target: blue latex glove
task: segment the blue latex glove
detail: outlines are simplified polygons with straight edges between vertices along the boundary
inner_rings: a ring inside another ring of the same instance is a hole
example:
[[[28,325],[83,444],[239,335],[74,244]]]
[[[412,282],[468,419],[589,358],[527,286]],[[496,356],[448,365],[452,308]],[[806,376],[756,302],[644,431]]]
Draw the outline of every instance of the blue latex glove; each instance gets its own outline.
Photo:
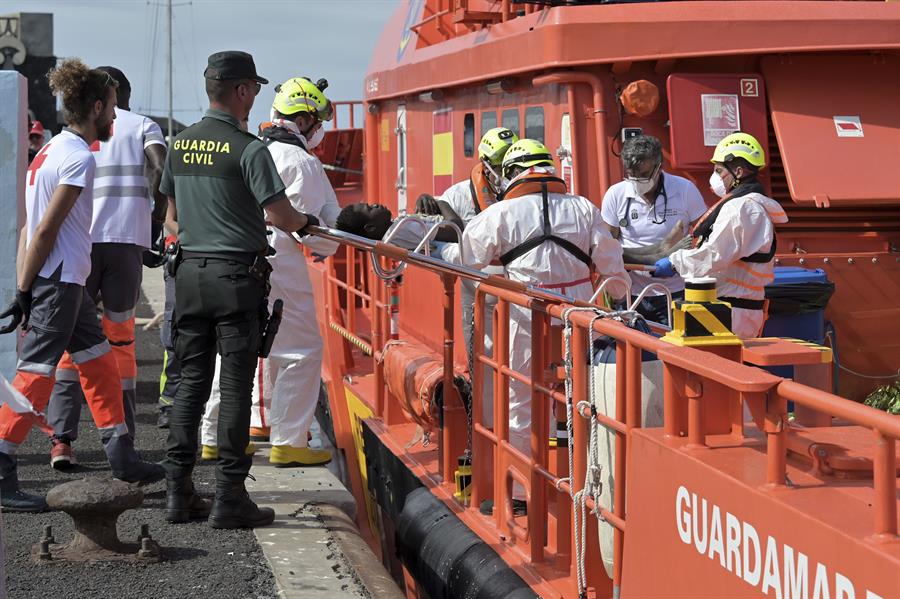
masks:
[[[665,257],[658,260],[655,264],[655,269],[652,273],[652,277],[671,277],[676,274],[672,264],[668,257]]]

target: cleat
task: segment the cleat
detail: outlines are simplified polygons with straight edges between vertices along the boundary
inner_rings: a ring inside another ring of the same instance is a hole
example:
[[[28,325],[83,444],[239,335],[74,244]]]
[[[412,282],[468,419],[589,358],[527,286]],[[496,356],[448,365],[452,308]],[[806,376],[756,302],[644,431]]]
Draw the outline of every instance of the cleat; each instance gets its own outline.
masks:
[[[59,470],[66,470],[78,464],[70,443],[58,440],[54,440],[50,455],[50,463],[53,468]]]
[[[220,529],[253,528],[269,525],[274,521],[275,513],[272,508],[265,507],[261,508],[251,500],[243,484],[241,483],[236,485],[232,484],[226,489],[218,488],[208,521],[211,528]]]
[[[163,479],[165,476],[165,470],[159,464],[143,461],[139,461],[130,466],[125,472],[114,472],[113,477],[124,482],[145,485],[153,483]]]
[[[47,504],[43,496],[30,494],[17,489],[13,491],[0,491],[0,507],[3,512],[37,513],[45,511],[49,509]]]
[[[159,412],[157,423],[157,427],[160,429],[169,429],[171,407],[160,407]]]
[[[330,451],[321,449],[311,449],[307,447],[277,446],[273,446],[270,455],[270,463],[279,468],[293,467],[316,466],[326,464],[331,461],[332,455]]]
[[[270,427],[250,427],[249,432],[251,441],[264,442],[268,442],[270,439]]]

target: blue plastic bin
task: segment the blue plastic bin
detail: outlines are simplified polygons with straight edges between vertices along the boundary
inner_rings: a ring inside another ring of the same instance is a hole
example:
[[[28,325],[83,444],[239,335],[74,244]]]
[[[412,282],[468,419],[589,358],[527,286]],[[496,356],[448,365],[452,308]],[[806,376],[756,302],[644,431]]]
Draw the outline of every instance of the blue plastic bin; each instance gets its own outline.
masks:
[[[825,271],[821,269],[806,269],[798,267],[775,267],[775,281],[766,287],[766,297],[769,301],[769,313],[761,337],[782,337],[799,339],[824,345],[826,328],[824,314],[827,303],[834,291],[834,284],[828,281]],[[788,378],[793,378],[793,367],[783,366],[766,368],[773,374]],[[793,402],[789,402],[789,410],[793,411]]]
[[[775,267],[775,281],[766,287],[766,296],[770,302],[769,316],[764,326],[762,337],[786,337],[800,339],[820,344],[824,344],[825,334],[825,305],[833,292],[833,286],[828,280],[825,271],[821,269],[806,269],[798,267]],[[786,286],[807,297],[797,297],[795,306],[790,298],[785,297]],[[817,296],[815,304],[823,304],[820,309],[811,308],[807,300],[808,296]],[[824,302],[820,300],[824,294]]]

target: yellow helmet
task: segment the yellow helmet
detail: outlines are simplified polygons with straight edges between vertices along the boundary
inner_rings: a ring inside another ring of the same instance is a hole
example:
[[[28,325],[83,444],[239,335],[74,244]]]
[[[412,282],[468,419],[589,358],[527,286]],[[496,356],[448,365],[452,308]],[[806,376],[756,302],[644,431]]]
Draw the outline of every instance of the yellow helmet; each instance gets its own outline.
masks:
[[[737,132],[727,136],[720,141],[716,147],[711,162],[714,163],[726,163],[737,158],[741,158],[745,160],[750,164],[761,169],[765,167],[765,153],[763,148],[756,138],[749,134],[741,132]]]
[[[508,177],[509,170],[514,166],[527,168],[533,166],[544,165],[553,166],[553,159],[547,147],[542,143],[536,140],[526,138],[518,141],[511,145],[504,156],[502,164],[502,169],[503,175]]]
[[[276,94],[273,104],[273,109],[286,116],[291,116],[304,112],[313,114],[321,121],[330,121],[333,116],[333,108],[331,103],[322,91],[327,87],[327,81],[321,79],[317,85],[303,76],[290,79],[276,87]]]
[[[510,146],[518,141],[518,136],[508,128],[504,127],[496,127],[487,131],[483,136],[478,147],[478,155],[481,160],[489,162],[493,166],[499,166],[502,162],[503,158]]]

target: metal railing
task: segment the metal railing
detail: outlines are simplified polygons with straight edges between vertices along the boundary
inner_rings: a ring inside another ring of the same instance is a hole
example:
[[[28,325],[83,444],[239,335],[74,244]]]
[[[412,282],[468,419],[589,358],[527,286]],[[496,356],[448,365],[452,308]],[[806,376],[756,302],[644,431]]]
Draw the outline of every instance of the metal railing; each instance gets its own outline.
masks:
[[[316,228],[314,233],[348,245],[346,279],[340,281],[330,269],[329,285],[363,299],[373,326],[371,350],[376,357],[383,349],[390,320],[389,282],[380,281],[376,271],[368,271],[368,294],[350,288],[356,274],[349,265],[366,262],[350,257],[371,252],[387,269],[387,261],[401,262],[438,273],[443,280],[444,389],[453,389],[454,285],[457,277],[480,282],[475,298],[475,316],[472,421],[472,480],[470,505],[459,507],[467,525],[497,546],[513,552],[502,554],[541,589],[578,597],[578,572],[581,561],[588,586],[597,589],[621,586],[625,534],[628,528],[625,506],[630,431],[641,427],[642,352],[653,353],[663,364],[663,430],[669,439],[686,437],[686,448],[705,448],[710,433],[707,410],[731,402],[754,404],[763,412],[766,470],[765,485],[772,489],[786,490],[788,400],[871,429],[876,442],[873,479],[874,497],[873,540],[892,541],[897,539],[896,461],[895,446],[900,434],[900,421],[872,408],[694,348],[675,346],[627,326],[591,305],[554,292],[447,263],[430,256],[332,230]],[[583,482],[590,467],[586,450],[591,432],[591,419],[615,434],[615,484],[611,510],[598,505],[597,497],[586,497],[584,504],[615,528],[612,580],[606,579],[595,526],[584,545],[577,545],[573,528],[576,506],[572,498],[585,490]],[[592,409],[589,361],[571,356],[587,356],[591,336],[605,335],[616,345],[615,415],[606,415]],[[459,400],[444,399],[444,429],[440,438],[442,461],[438,483],[451,481],[455,460],[465,449],[465,436],[457,429],[466,425]],[[512,380],[527,386],[531,397],[530,454],[525,454],[511,445],[509,433],[509,384]],[[528,310],[531,317],[531,370],[526,374],[509,367],[510,310]],[[547,441],[552,407],[557,411],[575,408],[570,443],[574,449],[571,469],[559,449],[552,460]],[[387,424],[405,421],[385,399],[383,370],[376,359],[376,400],[373,413]],[[557,327],[560,321],[570,329],[566,377],[546,367],[562,352]],[[493,353],[484,354],[485,297],[497,297],[493,313]],[[528,509],[524,521],[511,512],[514,485],[523,487]],[[493,425],[484,421],[484,385],[490,385],[493,404]],[[480,501],[494,499],[494,512],[488,517],[477,512]],[[730,421],[730,433],[740,436],[744,422],[741,415]],[[437,484],[432,490],[449,503],[455,500]],[[352,334],[351,303],[347,303],[347,327]],[[685,423],[679,415],[684,403],[688,404]]]

